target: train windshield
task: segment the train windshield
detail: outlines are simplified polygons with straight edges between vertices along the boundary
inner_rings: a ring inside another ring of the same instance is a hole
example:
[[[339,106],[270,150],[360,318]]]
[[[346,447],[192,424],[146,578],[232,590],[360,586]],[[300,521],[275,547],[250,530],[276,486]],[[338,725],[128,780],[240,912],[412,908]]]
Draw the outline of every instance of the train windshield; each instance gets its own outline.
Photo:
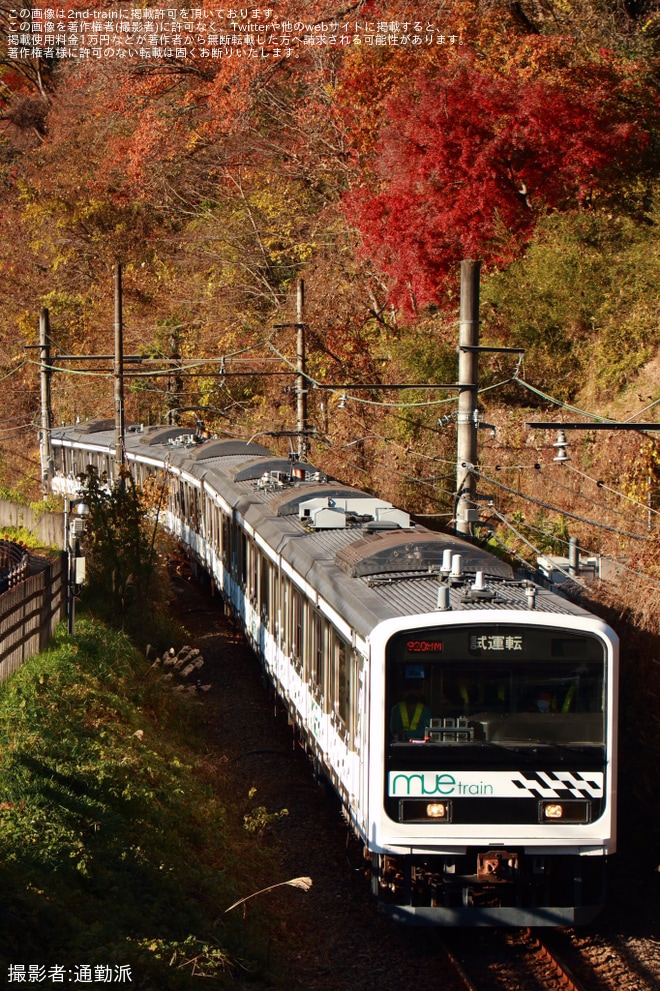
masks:
[[[389,745],[397,750],[418,744],[443,746],[470,745],[491,745],[504,748],[537,747],[602,747],[605,741],[605,646],[597,637],[560,630],[487,624],[481,627],[423,629],[396,635],[389,642],[387,652],[386,707]]]

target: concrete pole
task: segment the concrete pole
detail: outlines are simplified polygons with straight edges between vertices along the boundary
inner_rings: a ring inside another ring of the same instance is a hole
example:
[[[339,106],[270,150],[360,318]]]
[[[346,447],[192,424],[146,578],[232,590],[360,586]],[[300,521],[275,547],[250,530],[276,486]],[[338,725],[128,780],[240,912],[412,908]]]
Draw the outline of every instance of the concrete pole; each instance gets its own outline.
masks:
[[[304,311],[304,279],[299,279],[297,285],[296,334],[296,356],[297,364],[296,393],[298,444],[297,449],[298,458],[302,460],[307,456],[307,441],[305,433],[307,429],[307,382],[305,374],[306,370]]]
[[[459,334],[458,405],[456,506],[456,533],[468,535],[471,531],[471,524],[478,519],[478,509],[475,501],[476,489],[476,478],[472,471],[477,459],[477,418],[478,355],[479,337],[480,261],[464,260],[461,265],[460,312]]]
[[[125,463],[125,445],[124,386],[123,355],[123,325],[122,302],[122,272],[121,265],[116,263],[114,273],[114,401],[115,423],[115,468],[118,478],[121,469]]]
[[[66,555],[66,609],[68,634],[72,634],[74,630],[74,601],[73,578],[73,565],[70,540],[70,523],[71,505],[72,497],[68,494],[64,494],[64,522],[63,545],[64,551]]]
[[[39,327],[40,368],[41,414],[40,452],[41,458],[42,488],[44,496],[48,494],[51,480],[54,474],[54,462],[51,441],[51,427],[52,423],[51,402],[51,381],[52,371],[50,365],[49,310],[45,308],[40,312]]]

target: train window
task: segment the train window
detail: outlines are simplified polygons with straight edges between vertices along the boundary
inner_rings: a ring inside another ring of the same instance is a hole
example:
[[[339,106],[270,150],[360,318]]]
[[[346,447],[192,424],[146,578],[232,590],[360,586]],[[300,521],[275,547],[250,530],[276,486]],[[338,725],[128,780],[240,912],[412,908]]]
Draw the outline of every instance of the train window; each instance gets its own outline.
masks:
[[[237,565],[237,580],[240,586],[245,590],[247,577],[247,538],[245,533],[237,528],[238,532],[237,550],[238,554]]]
[[[241,572],[240,557],[240,532],[234,521],[230,525],[229,537],[229,551],[230,569],[235,582],[239,582]]]
[[[190,486],[189,513],[189,520],[190,524],[195,530],[199,529],[201,516],[200,509],[200,492],[195,488]]]
[[[246,537],[246,549],[248,557],[248,586],[247,590],[250,601],[254,604],[256,603],[259,586],[259,553],[256,547],[253,543],[248,543]]]
[[[359,654],[354,649],[351,653],[351,673],[350,677],[351,685],[350,712],[350,717],[349,728],[351,741],[355,741],[358,731],[358,727],[360,715],[360,702],[361,698],[360,683],[360,674],[362,662]]]
[[[299,591],[292,589],[291,592],[291,657],[300,665],[302,661],[302,656],[304,639],[303,604],[303,598]]]
[[[198,496],[200,513],[199,516],[199,531],[208,542],[210,536],[209,531],[208,500],[206,493],[201,489]]]
[[[425,740],[431,743],[489,743],[505,746],[533,745],[604,746],[605,736],[605,647],[596,637],[536,629],[493,626],[477,632],[468,628],[416,631],[391,638],[387,654],[387,733],[391,744]]]
[[[222,532],[220,511],[218,506],[214,502],[211,505],[212,531],[212,540],[214,549],[219,553],[221,549],[221,540]]]
[[[335,657],[335,662],[337,666],[337,709],[341,720],[347,727],[350,705],[350,691],[348,661],[348,645],[342,640],[337,637],[337,643]]]
[[[338,638],[334,629],[329,625],[327,633],[328,638],[327,643],[328,647],[326,669],[326,682],[325,686],[326,706],[329,712],[334,713],[338,713],[337,668],[337,642]]]
[[[282,650],[285,655],[289,655],[291,620],[289,605],[290,601],[290,593],[291,589],[289,580],[283,576],[281,586],[281,615],[282,619],[281,640],[281,644]]]
[[[311,614],[310,631],[310,669],[309,674],[311,683],[317,690],[317,694],[323,693],[324,681],[324,668],[326,624],[322,616],[315,611]]]
[[[358,674],[357,655],[342,638],[335,634],[334,639],[333,661],[334,687],[335,691],[334,704],[335,713],[343,727],[349,740],[354,739],[357,723]]]
[[[281,616],[279,608],[279,573],[276,564],[269,564],[270,584],[270,600],[273,619],[276,617],[275,635],[279,637],[281,622]]]
[[[209,547],[215,549],[216,545],[215,516],[215,505],[205,493],[203,496],[203,520],[205,537]]]
[[[270,630],[270,624],[271,602],[270,598],[271,584],[271,566],[269,561],[262,555],[260,555],[259,582],[259,600],[261,619],[265,626]]]

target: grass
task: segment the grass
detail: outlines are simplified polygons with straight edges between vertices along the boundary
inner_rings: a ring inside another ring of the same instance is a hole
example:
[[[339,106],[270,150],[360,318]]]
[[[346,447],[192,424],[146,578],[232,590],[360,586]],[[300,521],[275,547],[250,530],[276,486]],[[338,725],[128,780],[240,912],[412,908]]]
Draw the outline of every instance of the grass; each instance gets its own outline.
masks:
[[[17,527],[5,526],[0,531],[0,538],[22,544],[29,550],[43,557],[57,554],[62,552],[58,547],[45,547],[38,537],[34,534],[26,527]]]
[[[237,891],[258,888],[256,853],[239,815],[218,792],[218,782],[203,771],[204,742],[198,732],[200,702],[169,691],[125,637],[95,622],[80,618],[74,638],[58,630],[48,650],[29,661],[0,688],[0,932],[0,975],[6,977],[9,966],[62,967],[80,977],[79,967],[131,967],[130,987],[142,991],[198,987],[202,975],[205,988],[236,988],[249,979],[260,987],[271,986],[259,946],[260,936],[234,913],[222,918],[223,910],[234,901]],[[87,986],[108,987],[107,979]]]

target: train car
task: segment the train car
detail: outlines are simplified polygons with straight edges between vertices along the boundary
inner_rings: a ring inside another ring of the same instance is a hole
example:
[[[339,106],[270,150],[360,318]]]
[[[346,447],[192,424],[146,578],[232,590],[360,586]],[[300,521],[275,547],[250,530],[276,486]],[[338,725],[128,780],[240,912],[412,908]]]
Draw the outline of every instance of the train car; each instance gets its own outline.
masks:
[[[127,429],[126,459],[138,483],[151,473],[166,473],[168,497],[164,523],[210,576],[259,657],[316,769],[331,783],[363,851],[374,893],[384,911],[402,922],[447,926],[568,925],[590,922],[604,904],[606,861],[615,850],[618,639],[606,623],[558,593],[516,576],[508,565],[467,540],[427,530],[391,504],[329,478],[313,465],[279,457],[260,445],[227,438],[203,439],[179,426]],[[52,488],[70,492],[89,463],[113,478],[114,422],[96,421],[52,430],[57,469]]]

